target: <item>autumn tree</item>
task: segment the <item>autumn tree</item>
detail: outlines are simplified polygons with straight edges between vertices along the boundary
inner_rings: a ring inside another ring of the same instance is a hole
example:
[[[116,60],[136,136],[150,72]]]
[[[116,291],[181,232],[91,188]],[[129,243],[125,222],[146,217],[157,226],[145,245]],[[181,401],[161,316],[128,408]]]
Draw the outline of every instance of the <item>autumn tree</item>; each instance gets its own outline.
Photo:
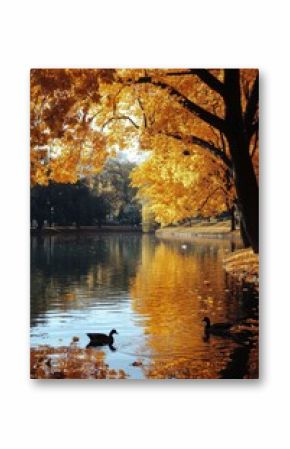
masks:
[[[149,203],[157,221],[164,225],[195,217],[208,217],[231,211],[235,204],[236,194],[231,173],[215,155],[205,154],[201,151],[188,151],[189,145],[184,150],[184,143],[178,143],[173,139],[169,139],[165,136],[167,148],[167,153],[156,154],[134,169],[131,176],[133,186],[138,187],[138,196],[149,200]],[[160,136],[157,143],[160,144]]]
[[[233,181],[245,237],[257,253],[258,249],[258,183],[252,157],[258,158],[258,70],[219,69],[215,70],[196,69],[168,70],[161,69],[143,70],[38,70],[32,71],[31,92],[32,181],[43,184],[49,179],[62,182],[72,182],[93,171],[100,171],[108,155],[118,148],[137,147],[151,151],[151,157],[160,158],[169,163],[172,154],[168,143],[171,138],[176,142],[173,153],[186,159],[189,167],[197,163],[196,152],[200,157],[199,162],[204,161],[204,180],[212,169],[212,161],[221,166]],[[200,191],[207,203],[208,190],[200,184]],[[215,195],[222,197],[220,188]]]
[[[124,105],[130,103],[129,96],[135,93],[135,103],[139,102],[141,113],[144,117],[142,135],[145,141],[159,134],[166,135],[191,144],[210,153],[222,161],[230,172],[233,179],[237,197],[237,204],[240,212],[242,226],[245,233],[245,237],[256,252],[258,252],[258,201],[259,197],[257,177],[252,159],[258,142],[258,70],[243,69],[208,70],[202,69],[191,69],[187,70],[159,70],[121,71],[119,75],[125,85],[123,94],[118,100],[124,111]],[[223,146],[213,144],[213,134],[218,132]],[[166,154],[166,144],[161,144],[158,151]],[[126,94],[131,87],[131,92]]]
[[[30,105],[31,115],[30,119],[31,157],[31,178],[32,184],[46,184],[50,181],[66,183],[74,183],[82,177],[92,173],[99,173],[107,157],[106,138],[100,130],[94,128],[93,123],[95,115],[99,112],[98,108],[100,104],[100,90],[102,85],[108,85],[113,81],[114,70],[66,69],[31,69],[31,74]]]
[[[206,158],[199,154],[190,157],[190,159],[183,157],[181,151],[176,152],[176,143],[172,142],[172,153],[167,155],[159,154],[150,158],[132,171],[132,184],[138,188],[138,196],[149,200],[150,206],[155,215],[155,219],[163,225],[169,224],[197,216],[210,217],[230,210],[233,206],[235,199],[235,190],[231,178],[228,178],[223,166],[214,158],[210,161],[208,155]],[[170,142],[167,144],[171,149]]]

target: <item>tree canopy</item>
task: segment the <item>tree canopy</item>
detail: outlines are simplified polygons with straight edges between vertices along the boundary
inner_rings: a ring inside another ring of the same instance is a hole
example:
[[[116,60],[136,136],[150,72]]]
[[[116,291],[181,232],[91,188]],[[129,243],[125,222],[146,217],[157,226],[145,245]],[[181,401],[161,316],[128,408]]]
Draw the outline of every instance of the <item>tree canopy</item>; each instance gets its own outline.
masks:
[[[133,185],[140,189],[140,194],[150,199],[152,207],[160,221],[165,223],[188,216],[207,215],[224,211],[235,202],[240,212],[242,224],[249,244],[258,252],[258,72],[254,69],[161,69],[77,70],[73,69],[55,70],[36,70],[31,71],[31,167],[32,182],[45,184],[50,180],[61,182],[75,182],[83,176],[101,171],[106,159],[120,149],[131,148],[149,151],[151,157],[137,168],[133,175]]]

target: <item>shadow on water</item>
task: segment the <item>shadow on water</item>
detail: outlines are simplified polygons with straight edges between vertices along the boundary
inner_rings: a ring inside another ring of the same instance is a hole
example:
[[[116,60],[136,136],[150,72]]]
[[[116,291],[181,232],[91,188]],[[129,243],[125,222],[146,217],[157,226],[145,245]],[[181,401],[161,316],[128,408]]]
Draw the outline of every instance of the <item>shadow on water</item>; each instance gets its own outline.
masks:
[[[226,367],[220,373],[220,377],[223,379],[241,379],[245,377],[248,373],[248,364],[250,351],[250,347],[239,347],[234,349],[231,356],[231,360]]]
[[[105,345],[91,342],[86,345],[86,349],[93,348],[103,348],[104,346],[108,346],[109,349],[113,352],[117,350],[117,348],[113,345],[112,344],[106,345]]]

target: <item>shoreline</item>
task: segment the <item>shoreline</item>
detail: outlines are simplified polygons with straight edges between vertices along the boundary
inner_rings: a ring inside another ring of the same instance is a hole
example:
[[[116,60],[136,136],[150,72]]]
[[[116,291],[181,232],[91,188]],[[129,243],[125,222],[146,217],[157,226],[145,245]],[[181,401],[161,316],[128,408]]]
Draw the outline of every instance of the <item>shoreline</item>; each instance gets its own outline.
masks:
[[[155,234],[158,239],[166,241],[181,241],[194,242],[201,238],[206,239],[217,239],[215,240],[229,239],[234,242],[241,241],[239,230],[231,231],[229,222],[213,223],[215,224],[203,223],[189,227],[170,227],[158,229]],[[259,255],[254,253],[252,249],[248,248],[235,250],[229,255],[224,258],[223,267],[227,274],[237,281],[252,288],[257,292],[259,292]]]
[[[190,227],[186,227],[182,226],[161,228],[155,232],[156,237],[161,239],[194,241],[197,238],[229,239],[229,238],[236,241],[240,239],[240,234],[239,230],[231,231],[229,221],[217,223],[202,223],[194,225]]]
[[[45,227],[40,230],[34,228],[30,228],[30,233],[37,236],[42,235],[57,235],[71,233],[88,233],[92,232],[96,233],[113,232],[131,232],[142,233],[142,226],[126,225],[103,225],[102,227],[96,226],[81,226],[78,228],[74,226],[65,226]]]
[[[258,293],[259,291],[259,255],[254,253],[252,249],[247,248],[245,249],[240,249],[235,251],[230,255],[226,256],[223,262],[223,266],[227,274],[231,276],[232,278],[245,285],[250,286]]]

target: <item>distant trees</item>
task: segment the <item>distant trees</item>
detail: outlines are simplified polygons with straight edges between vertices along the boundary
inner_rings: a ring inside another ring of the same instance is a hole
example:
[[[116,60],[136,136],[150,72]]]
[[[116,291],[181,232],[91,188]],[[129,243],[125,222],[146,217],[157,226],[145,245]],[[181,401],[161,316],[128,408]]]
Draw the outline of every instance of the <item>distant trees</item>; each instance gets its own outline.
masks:
[[[31,188],[31,220],[36,220],[38,229],[42,228],[45,221],[49,224],[54,223],[57,225],[66,226],[74,224],[78,227],[88,225],[97,225],[101,226],[107,222],[112,222],[130,224],[140,224],[140,207],[135,198],[135,190],[129,186],[130,181],[129,174],[134,165],[129,163],[123,163],[116,160],[109,160],[102,175],[92,176],[74,184],[66,184],[51,182],[47,185],[36,185]]]
[[[137,224],[141,222],[140,205],[136,199],[137,189],[132,187],[130,176],[132,171],[136,166],[135,164],[128,162],[122,161],[116,158],[110,158],[106,163],[101,173],[90,177],[90,186],[98,195],[106,200],[110,205],[110,209],[111,219],[123,223]]]
[[[65,226],[75,224],[76,226],[85,225],[90,225],[94,224],[97,217],[98,205],[98,199],[90,190],[84,182],[78,182],[75,184],[60,184],[50,182],[47,186],[35,185],[31,191],[31,220],[36,220],[38,225],[38,229],[42,228],[45,220],[50,224],[53,223]]]

